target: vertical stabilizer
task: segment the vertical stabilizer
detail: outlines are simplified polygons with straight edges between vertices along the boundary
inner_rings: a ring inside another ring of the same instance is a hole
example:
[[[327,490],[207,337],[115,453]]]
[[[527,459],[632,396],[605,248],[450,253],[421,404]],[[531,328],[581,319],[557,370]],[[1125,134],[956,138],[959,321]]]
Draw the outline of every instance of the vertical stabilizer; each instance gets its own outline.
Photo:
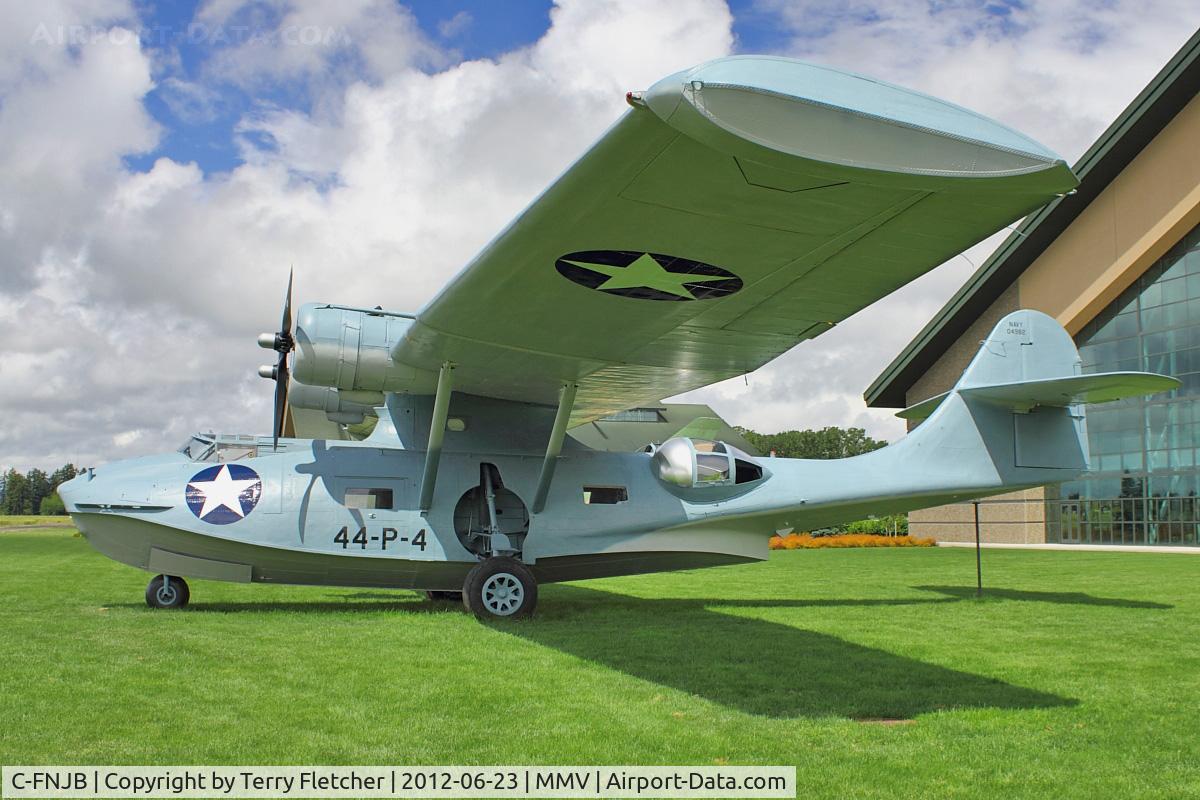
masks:
[[[1020,310],[1004,317],[993,329],[957,383],[955,389],[960,390],[1003,384],[1023,383],[1072,376],[1081,374],[1081,362],[1076,346],[1067,331],[1052,317],[1034,310]]]

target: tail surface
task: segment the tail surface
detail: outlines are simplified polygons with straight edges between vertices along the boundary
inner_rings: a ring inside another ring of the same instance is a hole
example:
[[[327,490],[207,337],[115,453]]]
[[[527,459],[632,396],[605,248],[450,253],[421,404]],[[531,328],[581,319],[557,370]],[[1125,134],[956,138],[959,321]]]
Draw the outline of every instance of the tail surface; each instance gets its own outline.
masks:
[[[1050,316],[1024,309],[1007,316],[993,329],[953,389],[901,412],[900,416],[924,421],[907,436],[892,445],[854,457],[828,460],[766,459],[773,478],[763,489],[723,503],[719,513],[705,512],[704,517],[688,524],[690,529],[750,533],[788,528],[808,530],[875,515],[897,513],[1073,479],[1089,466],[1084,404],[1169,391],[1181,385],[1176,379],[1148,373],[1124,372],[1083,375],[1077,350],[1069,334]]]
[[[1019,484],[1049,482],[1020,474],[1031,470],[1060,470],[1077,473],[1087,469],[1089,457],[1083,404],[1165,392],[1181,385],[1177,379],[1151,373],[1129,372],[1082,374],[1080,357],[1071,336],[1052,317],[1037,311],[1023,310],[1006,315],[993,329],[953,389],[902,411],[898,416],[911,420],[930,418],[923,426],[961,428],[964,439],[983,439],[993,463],[1009,481]],[[957,414],[942,406],[951,396],[956,398]]]

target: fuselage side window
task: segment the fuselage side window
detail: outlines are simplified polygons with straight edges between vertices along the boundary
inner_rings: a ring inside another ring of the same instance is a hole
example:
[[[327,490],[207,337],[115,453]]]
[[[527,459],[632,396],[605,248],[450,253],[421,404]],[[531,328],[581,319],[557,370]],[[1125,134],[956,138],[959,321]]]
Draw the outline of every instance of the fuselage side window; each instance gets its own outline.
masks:
[[[735,458],[735,483],[740,484],[752,482],[759,480],[763,477],[763,469],[759,465],[744,459]]]
[[[628,493],[626,487],[620,486],[583,486],[583,503],[590,505],[612,505],[628,501]]]
[[[393,509],[393,490],[389,488],[357,487],[348,487],[345,491],[343,504],[348,508],[369,509]]]

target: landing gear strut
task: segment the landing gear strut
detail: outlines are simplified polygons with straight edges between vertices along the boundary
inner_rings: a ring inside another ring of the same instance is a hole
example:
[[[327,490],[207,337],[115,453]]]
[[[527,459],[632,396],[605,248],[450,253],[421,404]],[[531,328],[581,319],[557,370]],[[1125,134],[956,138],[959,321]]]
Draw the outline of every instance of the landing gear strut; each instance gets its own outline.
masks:
[[[149,582],[145,595],[147,605],[152,608],[163,609],[170,609],[183,608],[188,604],[190,597],[189,587],[181,577],[158,575]]]
[[[477,564],[468,574],[464,582],[463,605],[480,619],[497,618],[523,618],[532,615],[537,601],[537,583],[529,569],[519,561],[510,557],[489,557]]]

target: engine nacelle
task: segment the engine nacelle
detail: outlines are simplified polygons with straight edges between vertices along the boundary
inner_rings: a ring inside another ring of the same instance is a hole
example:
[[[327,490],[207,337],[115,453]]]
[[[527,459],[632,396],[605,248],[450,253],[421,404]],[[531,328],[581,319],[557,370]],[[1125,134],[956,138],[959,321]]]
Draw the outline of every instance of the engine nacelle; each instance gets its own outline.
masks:
[[[350,425],[361,424],[367,415],[372,415],[376,407],[384,404],[384,395],[380,392],[340,390],[329,387],[320,387],[297,384],[291,387],[288,397],[288,404],[295,408],[324,411],[328,419],[333,422]]]
[[[296,347],[293,374],[297,382],[313,386],[333,387],[340,390],[377,392],[432,391],[437,376],[396,362],[392,358],[392,350],[413,323],[412,317],[391,312],[359,309],[323,304],[306,304],[299,311],[295,336]]]
[[[674,436],[655,449],[651,461],[652,469],[656,477],[675,493],[681,496],[700,501],[721,499],[751,488],[770,476],[768,471],[753,457],[724,442]]]

